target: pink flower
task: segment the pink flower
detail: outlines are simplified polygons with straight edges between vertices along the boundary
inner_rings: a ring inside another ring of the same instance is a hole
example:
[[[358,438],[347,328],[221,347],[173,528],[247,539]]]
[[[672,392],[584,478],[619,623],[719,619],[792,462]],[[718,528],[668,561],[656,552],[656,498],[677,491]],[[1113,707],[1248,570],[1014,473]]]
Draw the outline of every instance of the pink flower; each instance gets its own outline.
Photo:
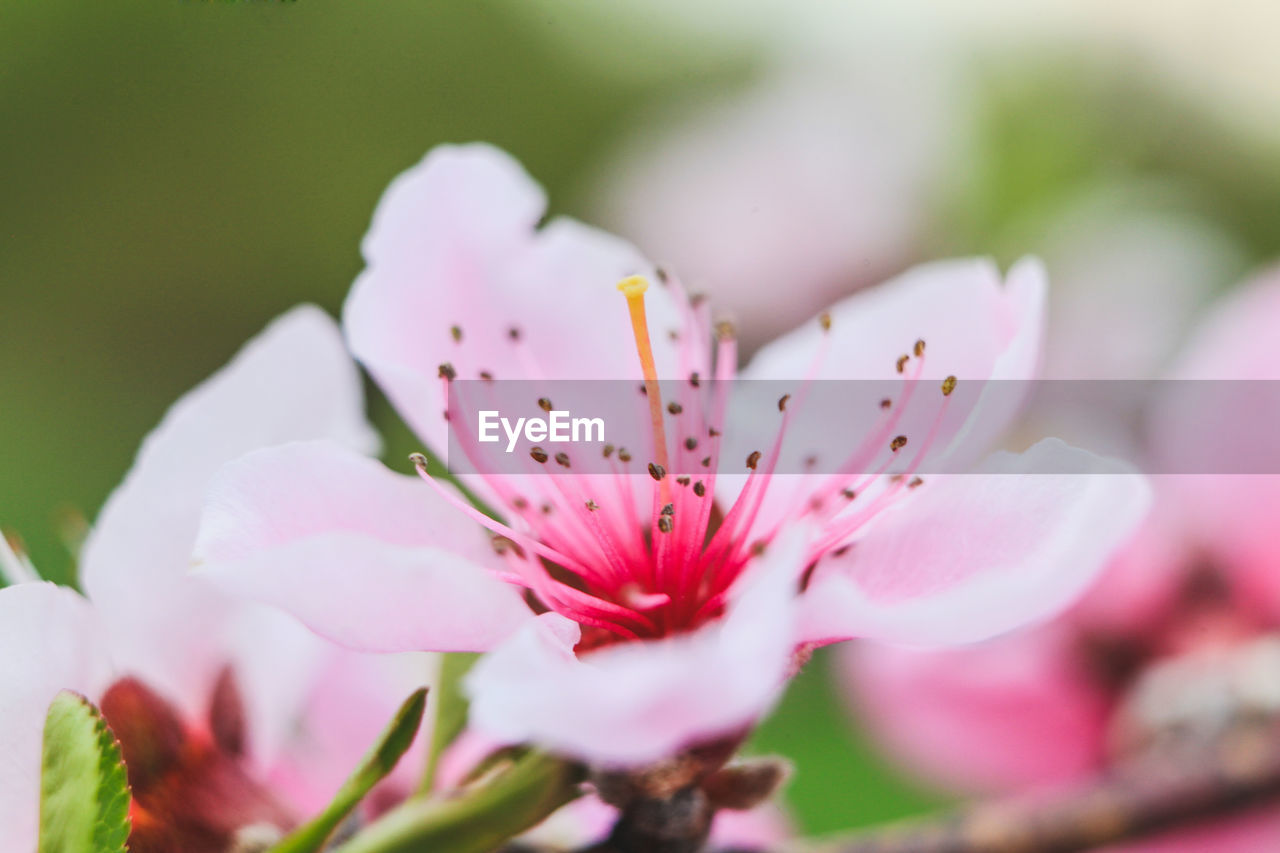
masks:
[[[143,444],[132,470],[104,507],[82,553],[81,580],[87,596],[46,583],[26,582],[0,590],[0,642],[4,686],[0,699],[5,721],[0,741],[6,760],[0,804],[0,847],[10,851],[35,849],[42,731],[46,709],[59,689],[76,690],[99,703],[122,744],[134,794],[134,852],[225,850],[238,829],[260,821],[286,827],[324,804],[401,702],[429,671],[424,661],[358,655],[317,638],[292,618],[261,605],[231,599],[187,571],[203,494],[211,473],[227,460],[271,442],[324,438],[365,452],[376,448],[376,438],[364,420],[361,387],[332,321],[316,309],[303,307],[279,319],[222,370],[179,401]]]
[[[921,246],[943,165],[962,132],[943,75],[929,73],[920,58],[888,60],[868,54],[853,68],[840,65],[781,72],[736,98],[682,105],[678,122],[646,116],[645,131],[631,139],[609,172],[600,206],[603,220],[629,236],[651,256],[678,271],[691,286],[713,297],[721,311],[731,311],[743,345],[749,350],[805,320],[836,299],[901,269]],[[778,282],[787,282],[788,299],[777,299]]]
[[[1275,668],[1280,656],[1274,633],[1280,625],[1280,546],[1273,524],[1280,507],[1280,477],[1260,475],[1158,477],[1156,512],[1119,554],[1095,586],[1075,606],[1048,624],[959,650],[929,651],[867,646],[847,649],[841,665],[853,700],[896,754],[923,774],[954,788],[1000,791],[1067,783],[1089,777],[1167,727],[1178,725],[1185,731],[1211,731],[1232,708],[1274,714]],[[1200,329],[1170,373],[1180,379],[1280,379],[1280,353],[1273,340],[1280,311],[1280,274],[1274,270],[1226,300]],[[1245,819],[1220,822],[1123,848],[1128,851],[1253,851],[1272,848],[1280,837],[1280,814],[1266,808]],[[1173,454],[1217,439],[1206,431],[1214,419],[1168,407],[1188,397],[1180,394],[1152,417],[1155,444]],[[1273,441],[1277,413],[1238,413]]]
[[[687,299],[678,281],[647,289],[644,259],[619,239],[561,218],[538,228],[545,199],[516,163],[492,147],[440,147],[389,188],[363,246],[368,265],[347,301],[343,319],[350,346],[429,447],[445,447],[450,384],[456,378],[625,380],[646,385],[648,407],[638,417],[648,445],[612,454],[603,472],[490,474],[466,480],[506,521],[481,516],[442,481],[417,482],[330,442],[300,443],[253,453],[223,469],[213,487],[196,549],[203,573],[227,588],[284,607],[324,636],[361,650],[489,650],[468,679],[473,727],[504,742],[531,741],[609,766],[647,763],[699,742],[737,736],[770,706],[805,645],[864,635],[942,644],[973,641],[1051,614],[1072,598],[1145,512],[1147,486],[1115,465],[1050,440],[1019,456],[997,455],[977,475],[931,477],[922,488],[910,488],[925,454],[950,455],[1000,431],[1015,407],[984,397],[967,423],[946,419],[953,382],[1032,376],[1037,358],[1045,282],[1038,264],[1021,262],[1003,283],[989,263],[966,261],[932,265],[839,304],[821,318],[763,348],[743,375],[789,382],[795,394],[747,420],[725,424],[720,406],[693,394],[662,400],[663,379],[688,390],[704,377],[728,380],[736,374],[735,339],[725,329],[712,336],[706,304]],[[845,436],[826,476],[773,473],[791,420],[802,416],[805,379],[881,378],[901,383],[901,392],[866,435]],[[751,458],[725,456],[719,434],[758,429]],[[1006,476],[1050,465],[1090,476]],[[860,474],[898,464],[902,477]]]

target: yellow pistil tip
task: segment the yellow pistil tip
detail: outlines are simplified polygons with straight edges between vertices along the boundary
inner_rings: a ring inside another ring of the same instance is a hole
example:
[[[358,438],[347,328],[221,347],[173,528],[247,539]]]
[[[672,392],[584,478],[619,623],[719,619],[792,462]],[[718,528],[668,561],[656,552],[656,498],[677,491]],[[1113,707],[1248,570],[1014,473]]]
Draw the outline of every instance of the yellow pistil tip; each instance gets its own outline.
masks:
[[[649,284],[647,280],[644,276],[634,275],[626,278],[617,283],[617,288],[628,300],[640,297],[647,291]]]

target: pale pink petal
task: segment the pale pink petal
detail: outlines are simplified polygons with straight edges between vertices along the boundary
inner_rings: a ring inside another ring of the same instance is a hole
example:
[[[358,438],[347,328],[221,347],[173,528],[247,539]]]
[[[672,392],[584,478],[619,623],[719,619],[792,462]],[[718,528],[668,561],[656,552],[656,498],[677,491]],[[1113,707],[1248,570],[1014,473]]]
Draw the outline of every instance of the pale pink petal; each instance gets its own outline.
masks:
[[[372,460],[331,443],[307,442],[260,450],[224,467],[214,479],[194,555],[199,573],[227,591],[284,608],[322,636],[361,651],[482,650],[506,636],[530,614],[517,591],[494,577],[484,566],[495,559],[480,529],[418,478],[394,474]]]
[[[191,712],[198,711],[221,663],[214,641],[226,605],[214,590],[187,575],[205,489],[218,466],[252,449],[291,439],[328,438],[370,451],[376,446],[376,437],[364,420],[361,382],[333,321],[316,307],[304,306],[283,315],[244,348],[228,365],[179,400],[143,443],[131,471],[103,508],[82,553],[80,580],[102,616],[123,667],[145,678]]]
[[[1101,767],[1104,729],[1108,708],[1105,693],[1077,666],[1081,651],[1073,634],[1055,625],[969,647],[933,651],[907,649],[881,644],[857,643],[840,648],[837,664],[850,703],[872,727],[878,742],[918,773],[951,789],[1005,791],[1075,779]]]
[[[37,836],[43,727],[49,704],[60,690],[67,689],[92,697],[107,686],[111,672],[99,626],[90,605],[74,591],[47,583],[27,583],[0,589],[0,718],[4,721],[0,731],[0,849],[19,851],[35,850]]]
[[[485,144],[438,147],[393,183],[379,207],[364,246],[367,267],[354,286],[344,309],[344,326],[352,350],[383,387],[409,424],[439,453],[446,448],[445,392],[437,371],[442,363],[451,363],[460,379],[478,379],[483,371],[499,379],[588,379],[633,378],[641,375],[625,303],[614,287],[621,278],[651,269],[633,247],[612,236],[565,219],[536,230],[545,205],[541,191],[510,156]],[[681,327],[671,295],[655,286],[648,299],[655,351],[663,376],[676,375],[674,353],[664,331]]]
[[[933,263],[917,267],[883,284],[850,296],[830,308],[831,330],[824,333],[815,321],[787,334],[762,348],[743,372],[744,379],[793,379],[805,376],[828,335],[830,349],[815,377],[821,379],[897,379],[897,357],[910,353],[915,340],[922,339],[928,344],[923,378],[940,379],[952,374],[963,380],[1033,378],[1037,365],[1046,283],[1043,268],[1031,259],[1015,264],[1005,281],[990,260],[972,259]]]
[[[438,663],[436,656],[418,653],[368,655],[336,648],[330,647],[291,718],[277,718],[292,723],[276,754],[266,763],[265,778],[303,814],[312,814],[327,804],[411,692],[434,681]],[[427,715],[413,745],[391,774],[365,804],[374,810],[408,794],[424,772],[427,747],[431,738],[431,714]],[[264,665],[260,667],[264,679],[268,674]]]
[[[831,640],[861,636],[918,646],[973,642],[1050,617],[1071,604],[1098,575],[1114,551],[1134,532],[1148,510],[1150,495],[1146,481],[1124,465],[1067,446],[1056,440],[1043,441],[1021,455],[996,453],[974,474],[933,477],[896,507],[876,519],[869,530],[842,556],[825,560],[805,598],[804,637],[810,640]]]
[[[482,732],[505,742],[530,741],[604,765],[633,765],[657,759],[700,740],[733,732],[760,717],[777,697],[792,658],[794,584],[801,566],[805,532],[793,532],[773,544],[724,618],[693,633],[659,641],[630,641],[577,657],[573,651],[580,635],[577,624],[555,614],[546,614],[479,662],[466,681],[472,699],[471,724]]]
[[[1178,498],[1181,522],[1196,536],[1201,547],[1233,574],[1246,592],[1267,603],[1276,617],[1280,617],[1280,544],[1272,531],[1280,514],[1280,475],[1275,474],[1278,455],[1275,425],[1280,419],[1280,394],[1273,390],[1255,394],[1249,385],[1205,380],[1280,380],[1280,350],[1274,334],[1280,319],[1280,269],[1271,269],[1224,300],[1198,330],[1171,373],[1177,380],[1202,380],[1194,383],[1175,382],[1152,419],[1153,439],[1164,462],[1173,470],[1199,469],[1197,459],[1214,459],[1225,447],[1244,472],[1161,477],[1162,486]],[[1212,396],[1224,401],[1207,413],[1205,399]]]
[[[195,547],[196,561],[207,569],[314,536],[342,531],[401,546],[433,546],[452,550],[469,559],[494,565],[493,551],[482,529],[419,477],[394,473],[378,462],[330,441],[292,442],[254,451],[222,467],[210,482]]]
[[[227,592],[272,604],[291,613],[318,634],[354,650],[376,652],[425,650],[444,651],[484,651],[506,637],[531,615],[516,592],[474,563],[442,548],[400,546],[341,531],[302,539],[234,561],[211,564],[207,577]]]
[[[748,380],[769,380],[767,398],[791,392],[790,422],[778,469],[785,474],[772,484],[759,518],[766,526],[779,522],[787,510],[804,504],[830,475],[861,456],[859,475],[877,470],[889,455],[889,440],[897,433],[909,437],[909,456],[921,453],[922,472],[966,471],[982,457],[1016,417],[1038,367],[1047,284],[1042,266],[1031,258],[1015,264],[1004,281],[991,262],[979,259],[936,263],[918,267],[887,283],[857,293],[832,308],[829,332],[815,321],[776,340],[759,351],[741,375]],[[755,382],[740,387],[726,434],[726,459],[738,461],[754,450],[768,451],[780,421]],[[743,484],[740,476],[719,479],[716,492],[729,503]],[[949,399],[942,396],[941,381],[950,375],[959,378],[957,390]],[[879,444],[863,444],[882,431],[889,418],[899,419]],[[914,353],[917,340],[924,341],[923,365]],[[893,409],[880,410],[881,398],[892,399]],[[807,392],[800,379],[820,380]],[[901,374],[897,369],[900,357],[909,356]],[[876,456],[861,455],[864,445],[872,447]]]

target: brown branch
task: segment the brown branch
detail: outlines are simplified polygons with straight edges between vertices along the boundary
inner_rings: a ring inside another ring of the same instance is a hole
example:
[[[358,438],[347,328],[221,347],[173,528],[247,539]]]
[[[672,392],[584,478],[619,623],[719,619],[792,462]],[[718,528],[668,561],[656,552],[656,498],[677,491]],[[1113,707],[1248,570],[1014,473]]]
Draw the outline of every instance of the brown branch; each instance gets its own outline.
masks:
[[[1221,737],[1210,750],[1177,760],[1149,761],[1101,780],[1091,786],[1047,800],[981,804],[949,815],[907,823],[828,843],[785,848],[808,853],[1072,853],[1145,836],[1170,828],[1225,815],[1280,796],[1280,740],[1272,726],[1240,726]]]

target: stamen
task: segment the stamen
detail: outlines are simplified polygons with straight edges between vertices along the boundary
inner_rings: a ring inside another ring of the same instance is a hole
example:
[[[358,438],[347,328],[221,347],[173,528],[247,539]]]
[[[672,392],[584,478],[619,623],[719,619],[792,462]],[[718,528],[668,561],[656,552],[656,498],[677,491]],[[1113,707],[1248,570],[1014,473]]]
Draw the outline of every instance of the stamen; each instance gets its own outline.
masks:
[[[942,382],[941,389],[944,396],[950,396],[955,389],[957,384],[957,379],[954,375],[950,375]]]
[[[648,288],[648,281],[643,276],[631,276],[618,283],[617,288],[626,298],[637,351],[643,372],[652,425],[656,465],[664,470],[670,467],[662,411],[662,404],[656,366],[650,341],[644,303],[644,295]],[[659,482],[662,502],[670,501],[670,484],[662,482],[662,477],[655,477]]]
[[[438,377],[450,382],[456,378],[456,371],[452,364],[447,362],[440,365],[438,369]]]

